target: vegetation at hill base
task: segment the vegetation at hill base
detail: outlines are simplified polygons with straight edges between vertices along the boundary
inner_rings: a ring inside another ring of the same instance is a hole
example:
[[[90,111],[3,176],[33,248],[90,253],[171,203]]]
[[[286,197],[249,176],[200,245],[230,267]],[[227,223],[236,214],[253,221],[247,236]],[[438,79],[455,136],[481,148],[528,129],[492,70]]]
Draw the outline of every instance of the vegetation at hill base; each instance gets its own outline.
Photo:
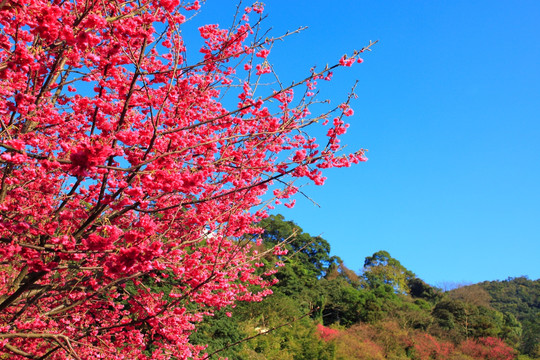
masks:
[[[533,281],[523,277],[499,281],[485,282],[445,292],[426,283],[383,250],[365,258],[364,268],[358,273],[347,268],[341,259],[330,255],[330,246],[323,238],[305,233],[299,226],[279,215],[264,220],[262,224],[265,229],[260,251],[285,243],[289,251],[287,255],[275,256],[270,252],[263,260],[260,272],[278,260],[286,264],[274,275],[279,281],[273,288],[274,293],[261,302],[239,303],[236,307],[223,310],[205,322],[191,338],[195,343],[208,344],[207,352],[210,359],[226,358],[233,360],[279,359],[284,360],[414,359],[419,360],[437,359],[460,360],[483,359],[487,360],[540,359],[540,280]]]

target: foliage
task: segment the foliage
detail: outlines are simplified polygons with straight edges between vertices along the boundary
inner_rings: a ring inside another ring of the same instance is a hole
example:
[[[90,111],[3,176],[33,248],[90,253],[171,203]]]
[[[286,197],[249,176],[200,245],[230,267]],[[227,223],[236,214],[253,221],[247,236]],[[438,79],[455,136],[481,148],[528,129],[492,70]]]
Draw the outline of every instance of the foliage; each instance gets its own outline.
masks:
[[[410,353],[412,359],[420,360],[439,359],[449,359],[451,355],[454,351],[454,345],[451,343],[437,340],[433,336],[423,333],[425,334],[417,334],[412,340],[412,349]]]
[[[522,341],[521,330],[522,324],[511,314],[501,313],[490,306],[482,290],[462,291],[458,295],[446,294],[424,282],[402,266],[386,252],[380,251],[365,260],[370,266],[379,267],[376,274],[392,274],[396,272],[383,267],[399,268],[405,276],[408,293],[397,291],[393,281],[374,281],[370,287],[366,286],[364,273],[359,276],[350,270],[339,259],[324,268],[324,276],[319,276],[313,269],[310,257],[296,256],[281,257],[288,264],[275,274],[281,280],[275,287],[275,294],[268,297],[261,303],[245,303],[235,309],[233,319],[244,319],[240,322],[246,329],[270,329],[268,333],[243,343],[230,358],[243,354],[238,358],[261,359],[300,359],[308,349],[312,359],[428,359],[465,360],[484,359],[493,356],[512,359],[518,354],[515,350]],[[283,217],[277,216],[265,220],[265,226],[269,229],[291,229],[293,224],[296,234],[304,234],[303,230],[294,223],[284,221]],[[282,235],[265,237],[260,249],[264,252],[264,246],[270,248],[291,234],[290,230],[273,233]],[[478,293],[485,297],[478,299],[462,294]],[[326,259],[333,259],[326,247],[322,256]],[[288,325],[284,328],[270,330],[279,323]],[[311,319],[304,316],[311,310]],[[286,331],[294,327],[294,334]],[[297,334],[304,334],[304,339],[299,338]],[[314,340],[313,332],[318,336]]]
[[[514,359],[516,355],[516,351],[507,345],[501,340],[496,338],[488,337],[486,338],[481,338],[477,340],[467,340],[461,344],[460,349],[464,354],[469,355],[476,359],[497,360],[509,360]]]
[[[301,263],[306,275],[313,277],[318,277],[322,276],[327,272],[329,267],[335,264],[336,258],[330,256],[330,245],[326,240],[319,236],[312,236],[304,231],[292,221],[285,221],[283,215],[272,215],[260,222],[260,227],[264,229],[264,233],[260,235],[266,243],[276,245],[285,244],[285,247],[288,251],[288,257],[293,257],[293,260]]]
[[[401,294],[405,294],[409,293],[408,283],[409,279],[413,278],[414,274],[401,265],[399,261],[391,257],[387,251],[379,251],[365,259],[362,276],[366,287],[370,289],[373,289],[385,284],[392,286],[395,292]]]
[[[414,298],[423,299],[432,302],[436,302],[440,300],[443,296],[440,290],[436,288],[431,286],[420,279],[416,277],[408,278],[407,285],[409,290],[409,294]]]
[[[459,287],[449,292],[449,296],[454,299],[459,300],[475,305],[479,306],[490,307],[491,297],[487,291],[479,285],[475,284],[470,286]]]
[[[256,337],[234,348],[234,354],[231,359],[239,358],[244,359],[282,359],[329,360],[334,358],[334,347],[333,343],[327,343],[320,338],[314,321],[303,314],[293,299],[276,293],[261,303],[244,303],[235,310],[236,316],[233,318],[241,320],[240,324],[249,335]]]
[[[316,101],[317,81],[330,80],[334,68],[353,65],[362,50],[336,60],[335,65],[313,70],[304,79],[284,87],[273,73],[268,59],[273,44],[285,36],[270,38],[261,28],[263,7],[260,3],[241,9],[228,30],[210,23],[198,29],[204,43],[198,56],[188,56],[181,30],[200,4],[167,0],[145,1],[81,1],[9,0],[0,2],[0,242],[0,347],[11,358],[46,358],[159,359],[204,357],[204,346],[190,343],[190,335],[203,318],[238,301],[258,301],[268,294],[275,268],[253,249],[253,235],[262,232],[254,224],[265,218],[273,202],[288,201],[298,191],[293,182],[306,178],[320,186],[324,181],[322,169],[347,166],[365,160],[363,151],[342,155],[339,139],[347,130],[344,118],[353,114],[348,102],[312,115],[309,109]],[[311,261],[310,273],[322,274],[327,259],[319,258],[318,246],[326,246],[322,238],[316,245],[297,249]],[[309,126],[321,126],[327,134],[320,146],[307,131]],[[285,252],[277,245],[267,251],[280,257]],[[268,203],[261,202],[267,191],[274,192]],[[229,336],[233,328],[222,330]]]
[[[380,360],[385,359],[385,352],[381,345],[380,345],[371,338],[372,333],[369,327],[360,325],[358,324],[339,332],[335,340],[336,344],[336,359],[341,360],[370,359],[368,360]]]
[[[513,315],[500,312],[482,303],[468,302],[466,297],[457,298],[430,286],[402,266],[401,273],[410,274],[407,278],[408,294],[397,292],[392,283],[378,282],[376,287],[367,288],[357,275],[352,272],[338,259],[324,270],[324,276],[319,276],[313,269],[310,257],[274,255],[280,257],[288,264],[275,274],[281,280],[274,287],[275,292],[260,303],[241,303],[233,311],[234,316],[225,320],[238,322],[237,328],[247,338],[218,355],[227,356],[231,359],[409,359],[471,360],[493,358],[514,359],[517,354],[516,349],[521,342],[521,324]],[[280,215],[265,220],[267,229],[290,228],[292,224],[297,234],[304,234],[303,230],[292,222],[286,222]],[[282,235],[265,237],[258,250],[271,249],[286,236],[290,236],[290,231],[274,232]],[[222,339],[207,339],[212,349],[223,345]],[[376,265],[385,267],[389,263],[396,267],[397,260]],[[321,256],[331,259],[329,249]],[[390,255],[384,251],[384,258],[391,259]],[[227,334],[226,338],[232,344],[232,337]]]
[[[475,285],[457,289],[451,292],[451,296],[461,296],[462,293],[471,293],[471,288],[476,295],[479,289],[488,293],[489,306],[494,308],[503,313],[504,317],[501,336],[507,341],[520,349],[522,353],[527,354],[533,357],[540,358],[540,279],[536,280],[530,280],[525,277],[518,277],[500,281],[483,282]]]
[[[232,360],[235,358],[236,353],[236,349],[232,348],[233,349],[226,348],[231,344],[233,344],[242,340],[249,335],[240,327],[239,322],[229,316],[231,309],[224,309],[217,312],[210,317],[206,317],[203,322],[198,325],[195,332],[192,333],[190,337],[190,342],[203,345],[210,344],[210,345],[206,350],[207,353],[213,353],[220,350],[220,356],[225,356]]]
[[[516,278],[509,278],[503,281],[480,282],[478,286],[486,290],[490,296],[490,305],[500,311],[513,314],[519,320],[523,320],[537,314],[540,310],[540,279],[536,280],[530,280],[525,277],[520,277]]]
[[[339,332],[339,330],[330,328],[325,326],[321,324],[317,324],[317,332],[321,339],[327,342],[333,340],[338,336]]]
[[[536,358],[540,358],[540,313],[537,313],[536,316],[530,316],[523,321],[523,331],[521,349],[524,353]]]

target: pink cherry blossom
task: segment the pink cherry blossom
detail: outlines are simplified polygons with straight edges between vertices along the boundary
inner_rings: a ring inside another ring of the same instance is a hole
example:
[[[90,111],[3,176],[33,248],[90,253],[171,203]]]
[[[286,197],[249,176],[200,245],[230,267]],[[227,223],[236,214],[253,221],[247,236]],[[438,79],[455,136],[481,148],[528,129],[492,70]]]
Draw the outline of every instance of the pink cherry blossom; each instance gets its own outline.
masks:
[[[326,138],[316,141],[309,129],[318,126],[321,113],[312,114],[301,91],[295,98],[296,89],[315,90],[317,79],[330,80],[333,69],[354,63],[354,55],[285,87],[274,83],[269,54],[273,44],[284,37],[259,38],[261,22],[248,20],[246,13],[262,14],[261,2],[247,8],[230,29],[211,23],[198,28],[203,44],[198,53],[188,54],[181,30],[190,23],[185,21],[201,8],[200,1],[159,0],[141,3],[130,1],[79,1],[11,0],[0,2],[0,239],[0,352],[12,359],[38,358],[59,359],[204,359],[206,347],[190,343],[189,336],[204,317],[239,301],[262,301],[276,281],[274,264],[264,265],[254,247],[261,230],[255,224],[284,199],[286,207],[294,206],[295,181],[304,179],[321,186],[324,182],[323,169],[347,166],[365,160],[364,149],[352,154],[341,154],[340,136],[348,129],[340,117],[353,115],[349,105],[334,110]],[[266,193],[274,194],[273,200],[262,202]],[[258,81],[264,74],[271,86]],[[279,246],[274,253],[285,254]]]

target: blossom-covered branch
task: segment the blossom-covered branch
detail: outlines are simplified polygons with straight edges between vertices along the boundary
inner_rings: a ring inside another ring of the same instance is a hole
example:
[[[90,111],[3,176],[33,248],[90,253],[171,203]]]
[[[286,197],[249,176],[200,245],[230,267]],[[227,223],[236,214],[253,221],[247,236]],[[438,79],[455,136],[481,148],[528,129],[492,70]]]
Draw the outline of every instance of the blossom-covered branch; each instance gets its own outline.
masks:
[[[189,337],[198,322],[215,311],[238,301],[259,301],[272,290],[274,267],[255,272],[259,255],[253,249],[253,235],[262,232],[255,224],[266,217],[268,208],[296,194],[295,180],[305,178],[321,186],[325,181],[321,169],[346,166],[366,160],[362,149],[350,154],[340,153],[339,138],[348,128],[341,118],[352,115],[349,101],[326,112],[312,115],[308,109],[315,101],[317,81],[330,80],[332,70],[360,61],[359,55],[374,43],[287,86],[281,85],[268,60],[273,44],[296,31],[269,39],[262,30],[262,5],[258,3],[239,11],[229,30],[210,23],[198,29],[204,42],[198,60],[189,64],[181,28],[189,25],[186,16],[200,8],[199,0],[189,3],[176,0],[122,1],[86,1],[4,0],[0,2],[0,280],[0,350],[13,358],[187,359],[205,357],[204,347],[190,344]],[[327,139],[318,143],[308,130],[314,126],[327,126]],[[270,191],[275,198],[263,197]],[[303,94],[295,101],[295,92]]]

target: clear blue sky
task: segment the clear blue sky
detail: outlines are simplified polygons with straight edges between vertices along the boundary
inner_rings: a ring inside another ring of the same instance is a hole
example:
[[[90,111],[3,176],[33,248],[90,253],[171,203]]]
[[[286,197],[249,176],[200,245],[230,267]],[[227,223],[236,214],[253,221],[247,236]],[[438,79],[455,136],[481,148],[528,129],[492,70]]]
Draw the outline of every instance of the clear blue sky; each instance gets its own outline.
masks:
[[[355,80],[359,80],[350,131],[344,140],[351,150],[367,147],[369,161],[351,168],[329,171],[325,187],[310,187],[304,190],[320,204],[321,209],[299,197],[295,209],[278,209],[287,218],[293,220],[312,235],[321,235],[330,242],[333,254],[340,256],[349,268],[359,271],[365,257],[383,248],[421,278],[432,284],[447,282],[474,282],[526,275],[535,280],[540,275],[540,1],[368,1],[268,0],[266,4],[267,25],[275,36],[303,25],[310,28],[278,45],[269,58],[284,82],[302,78],[311,66],[334,62],[343,54],[378,39],[379,43],[364,57],[365,63],[337,73],[331,87],[324,89],[323,95],[337,104],[345,97]],[[229,25],[237,2],[210,0],[189,26],[211,22]]]

